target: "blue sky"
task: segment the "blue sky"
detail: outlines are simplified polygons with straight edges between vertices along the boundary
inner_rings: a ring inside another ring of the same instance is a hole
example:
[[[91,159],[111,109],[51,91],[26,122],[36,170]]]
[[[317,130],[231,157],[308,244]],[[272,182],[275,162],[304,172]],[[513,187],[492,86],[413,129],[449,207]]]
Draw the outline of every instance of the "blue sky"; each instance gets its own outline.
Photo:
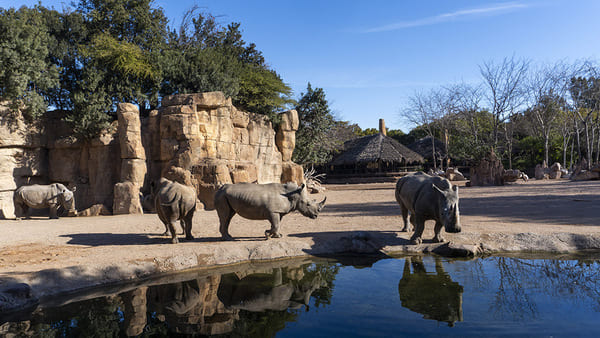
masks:
[[[161,0],[154,3],[164,9],[173,27],[178,27],[183,13],[196,4],[217,17],[221,23],[240,22],[246,42],[254,42],[263,53],[267,61],[293,89],[295,99],[305,90],[308,82],[314,87],[324,88],[332,110],[338,118],[357,123],[363,128],[377,128],[379,118],[384,118],[389,129],[401,129],[406,132],[411,128],[401,120],[399,111],[405,106],[408,97],[418,91],[462,81],[475,82],[480,80],[479,67],[484,61],[499,60],[513,55],[540,63],[600,57],[600,1],[589,0],[573,1],[566,0],[512,1],[385,1],[381,0],[361,1],[316,0],[298,1],[275,0],[261,1],[235,0],[195,0],[185,1]],[[18,7],[38,3],[30,0],[0,0],[0,7]],[[42,0],[43,6],[61,9],[70,1]]]

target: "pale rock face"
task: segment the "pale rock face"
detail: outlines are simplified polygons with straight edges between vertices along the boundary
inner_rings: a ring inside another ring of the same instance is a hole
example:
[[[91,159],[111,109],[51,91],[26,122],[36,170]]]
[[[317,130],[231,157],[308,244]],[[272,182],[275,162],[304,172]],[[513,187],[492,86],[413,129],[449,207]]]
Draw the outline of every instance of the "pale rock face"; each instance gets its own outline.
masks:
[[[140,190],[139,186],[131,182],[126,182],[122,183],[116,183],[114,186],[114,194],[113,213],[114,215],[125,214],[142,214],[143,212],[142,208],[139,194]]]
[[[138,109],[135,105],[127,103],[120,103],[117,108],[119,141],[121,153],[120,178],[121,183],[117,183],[114,187],[113,204],[113,213],[118,214],[131,213],[135,214],[139,213],[143,213],[141,203],[139,199],[140,191],[144,184],[147,172],[146,157],[146,152],[142,140],[142,135],[141,122]],[[186,132],[183,128],[179,131]]]
[[[302,166],[292,162],[284,162],[282,166],[282,170],[281,183],[294,182],[298,185],[304,184],[304,175]]]
[[[279,150],[282,154],[282,161],[291,161],[292,156],[295,145],[295,131],[287,131],[279,130],[276,135],[276,144]]]
[[[122,159],[121,164],[121,182],[130,182],[134,183],[139,186],[143,186],[145,178],[147,171],[146,163],[144,159]]]
[[[17,187],[26,184],[58,182],[77,187],[76,195],[77,209],[84,210],[96,206],[89,213],[94,214],[104,204],[103,212],[113,207],[116,213],[140,213],[139,192],[149,193],[149,182],[164,175],[171,179],[178,177],[187,184],[197,187],[199,198],[210,207],[214,193],[222,184],[236,182],[272,183],[287,180],[302,183],[302,169],[290,162],[295,144],[295,133],[299,124],[297,113],[293,110],[282,113],[282,122],[276,133],[268,117],[239,110],[220,92],[174,95],[163,98],[162,106],[141,120],[137,105],[119,103],[117,112],[118,122],[114,122],[109,129],[97,138],[86,142],[74,139],[63,121],[61,112],[50,112],[48,121],[41,130],[10,114],[6,104],[0,103],[0,203],[0,217],[13,215],[12,194]]]
[[[296,110],[290,110],[283,113],[281,113],[282,117],[280,127],[283,131],[297,131],[299,127],[299,118]]]

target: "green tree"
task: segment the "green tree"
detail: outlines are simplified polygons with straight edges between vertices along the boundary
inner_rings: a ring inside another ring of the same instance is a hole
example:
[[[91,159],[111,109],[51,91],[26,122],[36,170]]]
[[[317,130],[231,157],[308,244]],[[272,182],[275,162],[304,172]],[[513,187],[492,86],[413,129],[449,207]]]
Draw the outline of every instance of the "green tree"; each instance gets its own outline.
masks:
[[[298,131],[296,133],[296,147],[293,156],[293,160],[297,163],[305,165],[308,164],[323,164],[328,162],[332,156],[329,145],[326,144],[327,138],[327,133],[331,130],[334,125],[334,118],[331,113],[325,93],[322,88],[317,88],[313,89],[310,83],[308,83],[306,93],[302,93],[299,101],[295,108],[298,112],[300,123]]]
[[[162,95],[211,91],[222,91],[227,97],[231,97],[234,104],[244,110],[267,115],[275,121],[277,112],[283,110],[293,103],[290,87],[284,83],[278,74],[267,66],[261,52],[256,49],[256,45],[252,43],[248,44],[243,40],[239,23],[232,23],[225,27],[218,24],[212,15],[200,12],[195,8],[187,12],[179,32],[171,32],[169,36],[169,45],[164,59],[165,78],[161,90]]]
[[[28,118],[34,119],[46,111],[48,104],[44,93],[58,85],[58,68],[50,62],[49,51],[48,47],[50,38],[39,5],[33,8],[21,7],[18,11],[13,8],[7,9],[0,8],[0,100],[11,100],[13,109],[23,108]]]

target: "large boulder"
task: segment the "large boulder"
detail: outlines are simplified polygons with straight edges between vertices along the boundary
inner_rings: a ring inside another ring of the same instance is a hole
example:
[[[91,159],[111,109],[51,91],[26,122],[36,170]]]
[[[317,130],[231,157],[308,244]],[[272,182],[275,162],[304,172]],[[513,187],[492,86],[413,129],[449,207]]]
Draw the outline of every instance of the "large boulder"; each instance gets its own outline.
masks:
[[[292,182],[296,183],[299,187],[304,181],[304,174],[302,166],[299,165],[290,161],[282,163],[282,170],[281,183],[285,183]]]
[[[556,162],[549,168],[548,173],[549,179],[560,179],[562,176],[562,169],[560,163]]]
[[[126,214],[143,214],[143,210],[141,205],[140,196],[140,187],[132,182],[122,182],[114,185],[113,215]]]

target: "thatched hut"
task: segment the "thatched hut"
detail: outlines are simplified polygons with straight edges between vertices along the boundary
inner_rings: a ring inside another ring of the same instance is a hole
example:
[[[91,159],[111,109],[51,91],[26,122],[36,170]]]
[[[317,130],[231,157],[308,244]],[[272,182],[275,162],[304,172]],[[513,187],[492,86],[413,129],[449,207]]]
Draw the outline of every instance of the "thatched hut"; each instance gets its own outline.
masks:
[[[344,151],[333,158],[328,167],[328,176],[355,174],[369,174],[403,172],[410,171],[424,162],[424,158],[392,138],[385,135],[385,127],[382,120],[380,123],[380,133],[359,138],[348,141],[344,144]]]

